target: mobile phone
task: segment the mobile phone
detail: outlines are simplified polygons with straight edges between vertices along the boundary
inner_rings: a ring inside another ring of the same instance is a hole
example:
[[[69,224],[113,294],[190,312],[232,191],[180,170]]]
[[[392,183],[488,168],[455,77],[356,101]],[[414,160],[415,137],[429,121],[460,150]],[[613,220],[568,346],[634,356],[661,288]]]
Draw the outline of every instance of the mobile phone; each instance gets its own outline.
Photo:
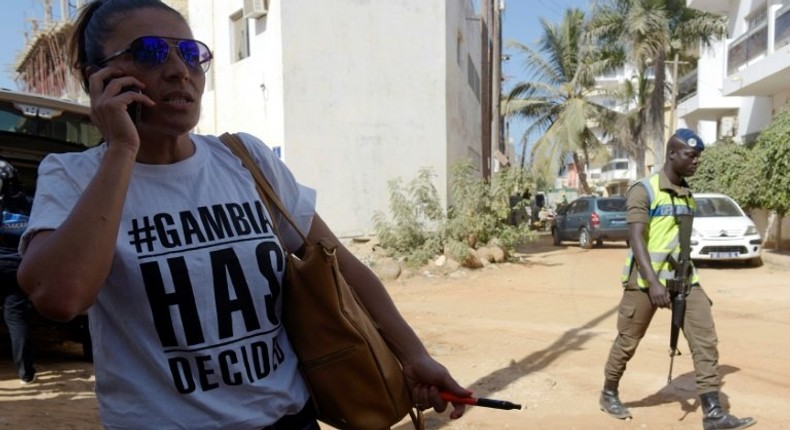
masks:
[[[127,111],[130,115],[134,124],[136,125],[140,124],[142,107],[139,103],[132,103],[127,106]],[[132,91],[130,92],[140,93],[142,92],[140,88],[133,86],[127,86],[122,88],[121,93]],[[88,77],[102,68],[95,66],[89,66],[86,70],[86,83]],[[109,78],[104,81],[104,86],[107,87],[113,78]]]
[[[140,103],[132,103],[127,106],[127,111],[130,115],[132,119],[134,124],[136,125],[140,124],[142,107]],[[138,87],[134,86],[129,86],[122,88],[121,92],[130,92],[141,93],[141,91]]]

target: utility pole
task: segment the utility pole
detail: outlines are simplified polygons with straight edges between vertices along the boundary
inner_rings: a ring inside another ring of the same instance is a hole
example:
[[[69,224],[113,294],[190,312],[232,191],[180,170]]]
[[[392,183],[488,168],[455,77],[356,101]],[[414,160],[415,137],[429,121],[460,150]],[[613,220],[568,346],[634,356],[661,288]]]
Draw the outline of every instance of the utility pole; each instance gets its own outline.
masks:
[[[670,122],[669,129],[671,135],[677,128],[677,109],[678,79],[678,69],[680,64],[690,64],[684,61],[679,61],[679,53],[675,52],[673,61],[669,61],[666,63],[671,63],[673,67],[672,75],[671,98]]]
[[[491,22],[493,19],[493,2],[497,0],[483,0],[480,5],[481,9],[481,52],[482,56],[481,61],[481,120],[482,124],[481,167],[483,179],[487,180],[491,178],[492,150],[492,125],[493,121],[492,110],[493,106],[492,99],[492,87],[493,63],[495,60],[492,56],[493,52],[491,40]]]
[[[503,124],[500,107],[501,103],[502,70],[501,66],[502,52],[501,43],[502,33],[501,18],[504,5],[504,0],[493,0],[493,4],[492,19],[493,27],[491,32],[492,36],[492,85],[491,89],[492,103],[492,154],[505,154],[503,142]]]

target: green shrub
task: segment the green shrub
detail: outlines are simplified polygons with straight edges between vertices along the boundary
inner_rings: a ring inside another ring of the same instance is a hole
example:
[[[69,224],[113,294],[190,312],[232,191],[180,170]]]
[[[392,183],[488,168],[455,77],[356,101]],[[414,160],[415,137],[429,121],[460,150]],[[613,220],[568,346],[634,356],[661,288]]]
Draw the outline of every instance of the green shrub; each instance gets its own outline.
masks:
[[[404,258],[410,265],[421,265],[442,250],[441,227],[444,217],[438,195],[432,180],[435,176],[429,168],[423,168],[419,172],[417,177],[404,187],[400,178],[392,180],[388,183],[390,194],[390,203],[389,208],[394,221],[389,222],[384,214],[378,211],[374,215],[374,226],[382,247],[394,256]]]
[[[727,194],[736,200],[744,209],[749,210],[760,206],[760,187],[756,187],[755,183],[760,183],[760,170],[759,161],[753,149],[743,145],[736,144],[730,139],[722,139],[705,149],[701,156],[701,163],[694,176],[688,179],[689,184],[695,192],[711,192]]]
[[[518,245],[534,238],[528,224],[514,225],[509,224],[511,211],[510,196],[526,188],[528,179],[522,169],[514,167],[501,170],[494,174],[490,182],[482,179],[470,163],[465,162],[452,166],[451,172],[449,201],[453,203],[444,214],[433,181],[435,176],[429,168],[421,169],[417,177],[404,187],[400,179],[390,181],[390,210],[393,220],[389,222],[383,213],[377,212],[374,216],[375,229],[382,247],[395,257],[401,258],[411,265],[421,265],[443,252],[457,261],[465,261],[469,256],[469,250],[490,244],[495,244],[510,252]]]

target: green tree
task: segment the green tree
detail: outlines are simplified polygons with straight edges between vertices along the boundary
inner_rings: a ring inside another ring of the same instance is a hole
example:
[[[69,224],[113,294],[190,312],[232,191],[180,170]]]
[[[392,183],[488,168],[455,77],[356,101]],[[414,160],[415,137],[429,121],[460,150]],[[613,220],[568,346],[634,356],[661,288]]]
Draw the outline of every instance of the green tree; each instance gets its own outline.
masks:
[[[761,132],[756,141],[755,146],[759,168],[761,201],[766,209],[772,210],[777,214],[776,227],[776,249],[780,250],[782,246],[782,221],[790,208],[790,110],[786,107],[776,115],[768,126]]]
[[[595,77],[599,76],[610,66],[607,62],[585,48],[583,33],[585,16],[579,9],[569,9],[558,26],[542,20],[543,33],[537,50],[516,42],[511,45],[526,56],[525,66],[530,80],[516,83],[506,96],[504,114],[525,118],[529,123],[524,136],[543,133],[532,148],[531,163],[535,174],[551,182],[559,171],[561,165],[570,153],[578,173],[584,173],[592,158],[606,152],[602,143],[594,132],[595,125],[607,122],[614,112],[594,102],[595,90]],[[585,192],[590,193],[591,189],[586,180],[586,175],[580,174],[580,182]]]
[[[741,207],[747,210],[753,209],[761,206],[760,197],[760,187],[754,186],[762,180],[756,151],[746,146],[735,144],[731,139],[723,139],[706,148],[701,157],[701,163],[695,175],[688,180],[694,192],[714,192],[728,195],[737,201]]]
[[[625,149],[630,156],[636,161],[636,173],[639,178],[646,176],[644,161],[646,157],[646,136],[649,129],[648,125],[649,99],[653,86],[653,81],[645,69],[622,82],[620,86],[607,93],[609,97],[619,102],[624,113],[616,118],[612,124],[604,124],[605,128],[614,125],[610,133],[612,137],[611,145]]]
[[[667,63],[669,58],[675,66],[681,62],[692,63],[693,57],[686,54],[696,51],[700,44],[707,46],[726,34],[726,21],[723,17],[686,7],[686,0],[607,0],[595,7],[587,34],[591,42],[610,50],[621,50],[623,63],[635,68],[637,76],[649,76],[655,81],[644,103],[639,135],[632,136],[632,144],[642,147],[637,153],[637,170],[643,170],[645,163],[643,155],[648,147],[655,148],[657,163],[663,162],[664,116],[667,103]]]

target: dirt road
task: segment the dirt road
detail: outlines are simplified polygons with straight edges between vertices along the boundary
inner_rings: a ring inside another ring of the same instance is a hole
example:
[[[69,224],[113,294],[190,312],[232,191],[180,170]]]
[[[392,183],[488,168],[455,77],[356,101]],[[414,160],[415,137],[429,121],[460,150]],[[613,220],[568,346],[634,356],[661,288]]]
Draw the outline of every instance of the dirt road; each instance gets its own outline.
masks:
[[[504,411],[471,407],[463,419],[450,422],[445,415],[427,414],[427,428],[464,430],[483,429],[701,429],[701,412],[694,390],[692,363],[684,340],[680,340],[683,354],[675,359],[674,380],[667,386],[669,311],[660,311],[621,383],[621,397],[635,416],[631,421],[616,421],[598,410],[597,399],[602,381],[602,367],[615,332],[616,307],[620,296],[618,278],[626,247],[616,244],[586,251],[572,246],[558,248],[542,243],[532,246],[522,263],[509,263],[443,277],[418,276],[389,283],[388,288],[405,317],[411,322],[432,353],[479,396],[510,400],[526,407],[520,411]],[[790,398],[790,364],[786,355],[790,348],[790,297],[789,272],[769,265],[759,268],[731,267],[701,267],[702,282],[714,303],[713,309],[720,340],[721,369],[724,376],[723,398],[734,414],[755,416],[761,429],[790,429],[790,412],[785,408]],[[0,360],[0,429],[99,429],[90,366],[78,361],[79,349],[70,354],[62,352],[40,359],[40,383],[22,388],[14,377],[6,350]],[[409,429],[401,424],[396,430]]]

